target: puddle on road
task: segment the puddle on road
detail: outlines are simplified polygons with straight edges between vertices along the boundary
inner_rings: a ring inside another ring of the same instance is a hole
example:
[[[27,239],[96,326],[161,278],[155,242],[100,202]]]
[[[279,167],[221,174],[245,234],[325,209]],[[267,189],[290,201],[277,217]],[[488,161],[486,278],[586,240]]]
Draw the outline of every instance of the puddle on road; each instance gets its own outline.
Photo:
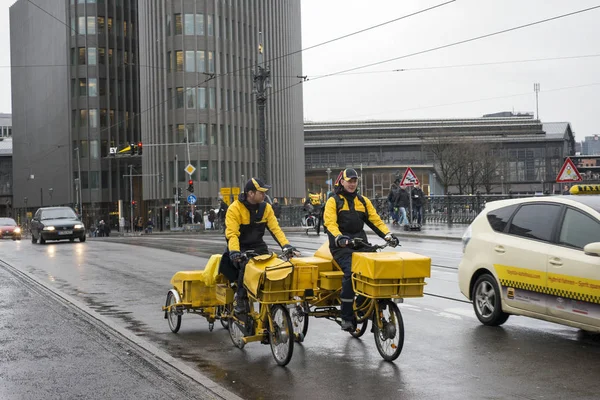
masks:
[[[105,296],[109,294],[101,292],[88,293],[73,286],[65,280],[59,278],[53,277],[50,283],[59,290],[69,295],[81,300],[89,306],[93,310],[104,316],[111,317],[118,319],[125,323],[125,328],[133,332],[138,336],[147,336],[147,325],[133,318],[131,312],[119,309],[119,305],[103,302],[96,299],[95,296]],[[44,271],[31,267],[27,270],[32,274],[38,276],[46,276]]]

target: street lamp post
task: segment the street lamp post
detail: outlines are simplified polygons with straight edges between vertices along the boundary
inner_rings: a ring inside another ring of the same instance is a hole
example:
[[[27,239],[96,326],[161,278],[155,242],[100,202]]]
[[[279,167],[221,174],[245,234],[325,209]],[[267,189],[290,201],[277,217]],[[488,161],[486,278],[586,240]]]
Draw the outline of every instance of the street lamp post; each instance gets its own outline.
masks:
[[[266,128],[265,121],[265,111],[267,99],[266,90],[271,87],[271,76],[269,66],[266,66],[263,60],[263,54],[262,33],[259,31],[259,62],[254,71],[253,78],[254,87],[252,92],[255,92],[258,111],[258,118],[257,125],[259,144],[259,163],[258,176],[266,182],[269,182],[269,178],[267,175],[267,164],[268,166],[267,153]]]
[[[23,199],[25,206],[25,225],[28,226],[28,222],[27,207],[28,199],[29,198],[25,197]]]

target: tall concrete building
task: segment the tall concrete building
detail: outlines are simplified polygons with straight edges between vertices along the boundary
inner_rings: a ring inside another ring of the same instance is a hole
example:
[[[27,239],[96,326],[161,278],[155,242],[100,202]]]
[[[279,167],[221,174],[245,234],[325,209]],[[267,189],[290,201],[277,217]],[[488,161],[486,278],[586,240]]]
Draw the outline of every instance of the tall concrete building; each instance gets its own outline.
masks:
[[[56,0],[40,3],[38,8],[26,0],[18,0],[10,9],[11,62],[13,126],[14,206],[34,208],[42,205],[83,204],[83,216],[86,223],[102,218],[116,223],[117,200],[129,198],[130,181],[122,176],[127,174],[129,163],[141,168],[141,156],[110,157],[110,148],[120,149],[140,139],[139,119],[135,118],[139,111],[137,24],[137,0]]]
[[[257,108],[253,91],[253,71],[259,60],[259,43],[262,37],[265,65],[270,66],[272,86],[267,92],[266,121],[268,180],[273,185],[272,196],[301,199],[304,195],[303,112],[302,86],[298,84],[302,64],[301,53],[291,54],[301,49],[300,0],[166,0],[161,2],[145,1],[139,3],[140,63],[145,66],[140,70],[141,127],[144,146],[143,166],[144,174],[144,200],[154,200],[157,210],[173,202],[173,188],[180,187],[186,197],[189,176],[183,169],[191,163],[196,169],[192,177],[199,206],[214,204],[221,187],[240,187],[243,180],[258,173],[259,151],[259,138],[257,130]]]
[[[600,155],[600,139],[598,134],[593,136],[586,136],[582,144],[582,148],[581,155]]]

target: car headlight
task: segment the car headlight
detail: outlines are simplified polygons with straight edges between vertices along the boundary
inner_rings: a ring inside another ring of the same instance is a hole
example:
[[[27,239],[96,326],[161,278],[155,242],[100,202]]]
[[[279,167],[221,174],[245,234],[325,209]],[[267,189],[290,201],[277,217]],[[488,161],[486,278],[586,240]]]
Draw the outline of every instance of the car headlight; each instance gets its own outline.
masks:
[[[84,225],[80,224],[76,224],[74,227],[74,229],[84,229]]]
[[[14,229],[14,233],[21,233],[21,229],[18,227],[17,227]]]
[[[54,231],[55,229],[55,227],[53,226],[47,226],[42,229],[45,231]]]

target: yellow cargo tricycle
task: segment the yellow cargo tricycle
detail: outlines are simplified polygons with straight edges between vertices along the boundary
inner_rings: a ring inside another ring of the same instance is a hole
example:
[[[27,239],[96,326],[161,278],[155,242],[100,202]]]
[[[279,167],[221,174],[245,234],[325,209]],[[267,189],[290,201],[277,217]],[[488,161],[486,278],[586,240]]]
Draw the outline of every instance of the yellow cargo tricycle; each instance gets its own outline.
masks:
[[[171,279],[172,288],[167,292],[166,304],[162,308],[164,312],[164,317],[167,321],[172,332],[177,333],[181,326],[182,314],[187,313],[200,315],[206,318],[209,323],[209,331],[213,330],[215,320],[220,320],[224,328],[228,328],[228,319],[232,308],[233,292],[226,278],[218,273],[221,255],[212,255],[209,260],[204,270],[192,271],[178,271]]]
[[[422,297],[426,277],[430,277],[431,259],[411,252],[377,252],[388,245],[372,245],[355,238],[350,245],[360,251],[352,254],[352,284],[360,304],[354,303],[356,328],[349,333],[356,338],[363,336],[371,319],[376,346],[381,356],[388,361],[393,361],[400,355],[404,341],[404,326],[402,316],[396,302],[400,302],[405,298]],[[318,269],[318,289],[313,296],[297,302],[291,307],[290,314],[296,339],[302,342],[308,331],[308,317],[326,318],[341,324],[341,293],[343,273],[341,269],[335,262],[329,250],[329,244],[325,243],[312,257],[293,258],[289,261],[296,266],[315,265]]]
[[[273,356],[278,364],[283,366],[289,363],[293,354],[294,342],[301,340],[294,331],[288,308],[299,302],[303,302],[313,298],[317,289],[318,269],[317,265],[298,265],[289,261],[294,259],[285,255],[280,258],[275,254],[259,255],[253,256],[247,252],[248,261],[245,268],[244,279],[244,285],[248,291],[249,300],[247,314],[238,316],[231,313],[229,325],[229,333],[234,345],[242,349],[246,343],[257,341],[270,345]]]

